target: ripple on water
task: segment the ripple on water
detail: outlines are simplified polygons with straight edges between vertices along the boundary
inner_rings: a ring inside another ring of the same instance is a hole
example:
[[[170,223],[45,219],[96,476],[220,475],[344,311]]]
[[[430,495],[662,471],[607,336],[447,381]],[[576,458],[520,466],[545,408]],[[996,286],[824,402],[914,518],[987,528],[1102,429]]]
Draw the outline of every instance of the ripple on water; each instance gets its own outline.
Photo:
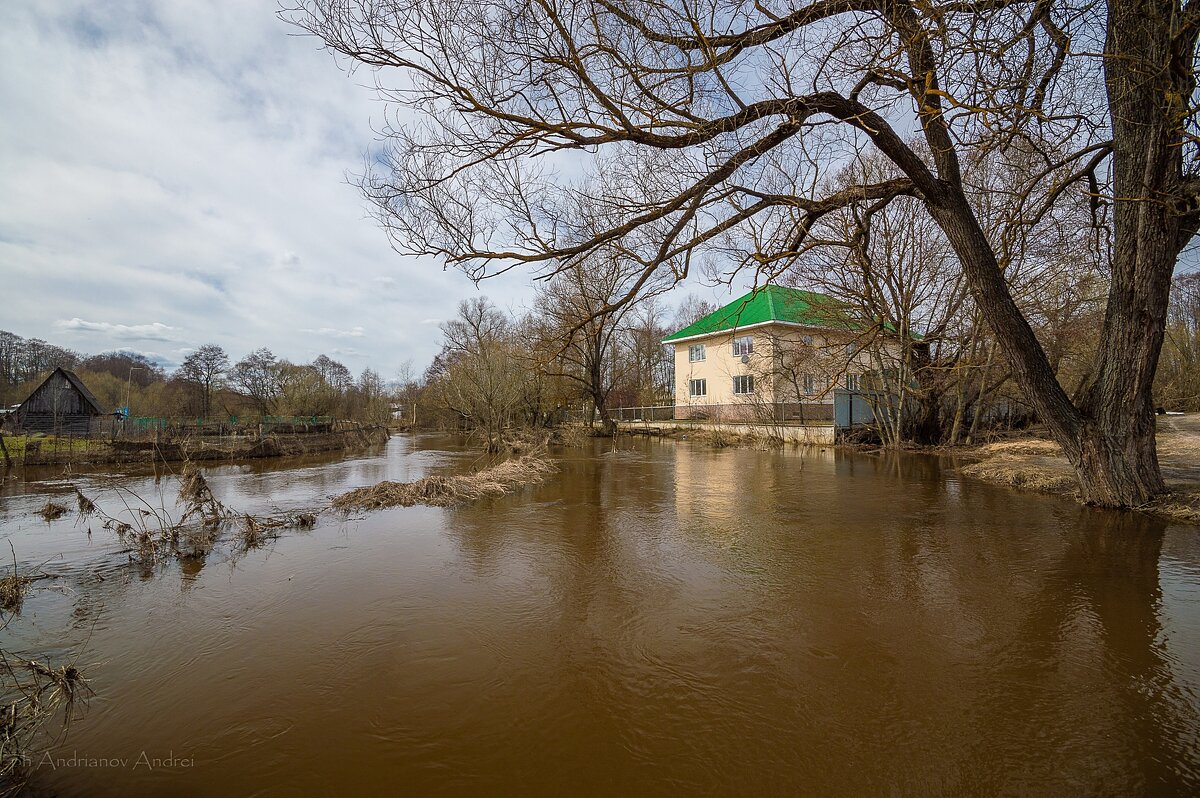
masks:
[[[114,541],[67,518],[47,525],[28,516],[46,494],[69,495],[71,480],[5,486],[0,526],[26,564],[50,557],[63,589],[36,594],[5,635],[28,649],[79,656],[98,693],[91,712],[72,727],[67,745],[83,752],[187,751],[196,761],[187,773],[61,770],[38,776],[45,789],[94,795],[372,793],[402,785],[413,794],[681,794],[1186,794],[1200,789],[1200,548],[1193,530],[1145,519],[1082,510],[1067,502],[955,479],[938,458],[801,449],[757,453],[647,440],[566,452],[559,476],[523,493],[456,509],[407,508],[349,518],[323,514],[317,528],[244,555],[222,550],[185,570],[174,564],[144,572],[128,567]],[[359,485],[469,469],[477,457],[449,437],[395,438],[379,456],[222,466],[209,472],[214,491],[226,503],[248,511],[297,506]],[[173,482],[131,472],[116,480],[170,508]],[[100,474],[77,477],[94,490],[113,484]]]

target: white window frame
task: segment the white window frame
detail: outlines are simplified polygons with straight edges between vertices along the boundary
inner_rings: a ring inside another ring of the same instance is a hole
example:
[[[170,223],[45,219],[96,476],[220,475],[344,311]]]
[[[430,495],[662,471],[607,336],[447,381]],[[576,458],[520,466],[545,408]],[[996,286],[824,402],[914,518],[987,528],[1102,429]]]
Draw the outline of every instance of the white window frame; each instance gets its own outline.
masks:
[[[846,384],[847,390],[856,392],[860,390],[860,375],[856,374],[846,374]]]
[[[689,397],[696,398],[707,396],[706,385],[706,378],[698,378],[696,379],[690,379],[688,387],[689,391]]]
[[[688,346],[688,358],[689,362],[700,362],[706,360],[705,344],[694,344]]]
[[[804,374],[802,377],[802,386],[804,394],[810,396],[815,393],[816,381],[816,377],[811,374]]]
[[[732,355],[738,357],[753,354],[753,335],[736,336],[732,342]]]
[[[733,395],[749,395],[754,393],[754,375],[735,375],[733,378]],[[739,390],[739,381],[741,382],[741,386],[745,390]]]

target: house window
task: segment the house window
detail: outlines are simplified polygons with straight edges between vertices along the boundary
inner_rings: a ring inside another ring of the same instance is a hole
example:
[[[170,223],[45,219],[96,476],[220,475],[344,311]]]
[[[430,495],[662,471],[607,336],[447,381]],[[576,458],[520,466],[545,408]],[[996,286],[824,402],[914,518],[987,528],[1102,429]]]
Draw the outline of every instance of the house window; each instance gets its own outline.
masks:
[[[846,377],[846,388],[851,391],[856,391],[860,390],[860,375],[848,374]]]
[[[689,395],[692,397],[702,397],[706,396],[706,379],[693,379],[689,381]]]
[[[753,375],[739,375],[733,377],[733,394],[752,394],[754,391],[754,379]]]
[[[735,357],[752,354],[753,350],[753,337],[748,335],[734,338],[732,344],[732,353]]]
[[[858,349],[855,343],[851,342],[851,343],[846,344],[845,351],[847,356],[851,356],[855,355]]]
[[[805,374],[802,378],[803,391],[807,395],[812,395],[815,390],[815,379],[813,375],[809,374]]]
[[[706,360],[705,344],[697,344],[688,346],[688,356],[689,362],[696,362]]]
[[[814,339],[812,335],[802,335],[800,339],[801,344],[805,346],[812,346],[814,343]]]

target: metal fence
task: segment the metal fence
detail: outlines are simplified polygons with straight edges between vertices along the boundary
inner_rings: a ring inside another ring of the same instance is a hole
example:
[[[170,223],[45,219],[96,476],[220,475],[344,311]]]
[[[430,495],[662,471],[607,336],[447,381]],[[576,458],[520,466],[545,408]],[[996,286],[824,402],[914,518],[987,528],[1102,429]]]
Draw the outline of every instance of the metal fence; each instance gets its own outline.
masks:
[[[261,435],[276,433],[288,434],[305,433],[320,433],[336,431],[343,422],[329,416],[230,416],[212,417],[134,417],[127,419],[117,419],[112,437],[133,439],[161,436],[231,436],[252,434]]]
[[[722,404],[689,404],[615,408],[610,411],[615,421],[629,423],[648,423],[666,421],[702,421],[713,422],[778,424],[782,423],[801,424],[829,424],[834,422],[834,403],[829,402],[750,403]]]

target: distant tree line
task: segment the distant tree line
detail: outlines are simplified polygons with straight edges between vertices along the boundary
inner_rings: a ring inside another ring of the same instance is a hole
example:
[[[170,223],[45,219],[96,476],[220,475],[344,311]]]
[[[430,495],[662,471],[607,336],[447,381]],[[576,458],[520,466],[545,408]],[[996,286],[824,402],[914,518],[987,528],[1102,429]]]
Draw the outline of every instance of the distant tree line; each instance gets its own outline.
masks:
[[[56,366],[74,371],[107,411],[127,406],[133,416],[171,417],[190,416],[332,416],[369,423],[387,423],[391,421],[394,389],[376,371],[367,368],[356,378],[345,365],[323,354],[310,363],[295,363],[278,357],[266,348],[257,349],[234,363],[220,345],[206,344],[188,354],[179,367],[170,372],[141,354],[117,350],[89,356],[36,339],[26,339],[8,331],[0,331],[0,406],[9,407],[22,401]]]
[[[671,405],[674,401],[674,353],[661,339],[715,310],[712,304],[689,294],[673,311],[653,289],[626,303],[628,270],[596,260],[560,271],[539,283],[531,310],[507,313],[484,296],[462,301],[454,318],[441,325],[442,347],[422,375],[414,375],[407,364],[390,383],[368,368],[356,378],[345,365],[323,354],[309,363],[293,363],[263,347],[234,362],[217,344],[201,345],[171,373],[140,354],[120,351],[88,355],[0,330],[0,404],[6,407],[21,401],[56,365],[73,369],[107,409],[129,405],[133,415],[154,416],[335,416],[374,424],[399,420],[422,428],[474,431],[487,448],[499,449],[506,428],[551,426],[569,418],[594,421],[600,433],[612,433],[614,408]],[[843,244],[802,261],[779,280],[835,296],[862,332],[857,345],[871,353],[875,367],[861,387],[889,398],[876,407],[878,434],[887,444],[951,445],[976,442],[991,426],[1037,423],[1037,411],[1016,382],[993,334],[966,291],[953,255],[941,237],[909,216],[904,203],[896,203],[868,218],[830,215],[820,233]],[[1045,239],[1034,270],[1014,272],[1011,282],[1061,383],[1074,393],[1088,388],[1106,289],[1103,274],[1086,275],[1066,240]],[[1174,277],[1165,340],[1155,384],[1156,403],[1170,410],[1200,411],[1200,272]],[[812,364],[805,353],[783,354],[762,365],[776,381],[798,383],[808,373],[837,374],[838,362]]]
[[[512,427],[548,427],[571,418],[596,423],[598,433],[610,434],[616,429],[610,411],[618,407],[670,405],[673,401],[674,350],[661,342],[666,335],[716,309],[711,304],[690,295],[674,313],[652,292],[624,304],[617,304],[627,288],[623,270],[610,263],[594,263],[565,270],[538,285],[532,310],[516,313],[505,312],[484,296],[460,302],[456,316],[441,325],[442,348],[420,379],[405,382],[399,389],[416,409],[418,425],[475,431],[489,450],[501,448],[503,431]]]

